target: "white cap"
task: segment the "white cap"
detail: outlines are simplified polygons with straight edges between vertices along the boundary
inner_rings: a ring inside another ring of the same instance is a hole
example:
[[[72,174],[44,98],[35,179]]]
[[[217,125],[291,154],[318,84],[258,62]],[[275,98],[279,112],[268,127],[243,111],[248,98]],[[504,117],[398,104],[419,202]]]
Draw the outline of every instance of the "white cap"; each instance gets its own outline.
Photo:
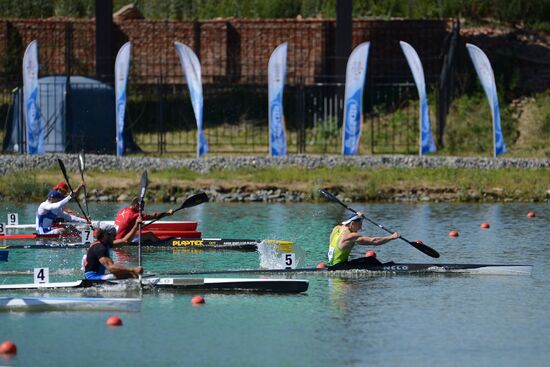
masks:
[[[356,215],[354,215],[352,216],[346,220],[342,222],[342,225],[346,225],[354,221],[361,221],[363,220],[362,216]]]

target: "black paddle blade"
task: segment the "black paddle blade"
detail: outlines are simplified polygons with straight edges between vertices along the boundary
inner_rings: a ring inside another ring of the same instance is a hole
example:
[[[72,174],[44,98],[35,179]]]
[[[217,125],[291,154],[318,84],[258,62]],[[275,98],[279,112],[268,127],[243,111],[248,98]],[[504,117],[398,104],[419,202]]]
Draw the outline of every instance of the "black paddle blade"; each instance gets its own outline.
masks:
[[[415,242],[411,241],[407,241],[407,242],[418,250],[431,257],[435,258],[439,258],[440,254],[434,249],[422,243]]]
[[[148,184],[148,178],[147,171],[145,170],[142,175],[140,183],[140,187],[138,197],[141,203],[142,202],[143,202],[147,188]]]
[[[63,161],[62,160],[58,158],[57,160],[60,168],[65,179],[68,181],[67,173],[66,168]]]
[[[58,158],[57,160],[60,168],[61,170],[68,187],[71,192],[73,191],[67,174],[66,168],[63,161],[62,160]]]
[[[320,189],[320,191],[321,195],[328,199],[328,200],[341,203],[339,199],[337,198],[331,193],[323,189]]]
[[[193,195],[185,200],[182,204],[177,210],[193,207],[201,204],[208,201],[209,200],[207,194],[203,192]]]

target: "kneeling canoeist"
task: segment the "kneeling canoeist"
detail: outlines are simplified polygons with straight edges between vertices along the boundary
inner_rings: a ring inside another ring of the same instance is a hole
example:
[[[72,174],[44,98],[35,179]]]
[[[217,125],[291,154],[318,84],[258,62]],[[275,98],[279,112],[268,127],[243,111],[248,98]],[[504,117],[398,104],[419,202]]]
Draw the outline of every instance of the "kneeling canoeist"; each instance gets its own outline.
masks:
[[[66,232],[66,228],[52,228],[53,222],[57,219],[64,219],[68,221],[85,223],[89,222],[86,219],[67,213],[63,211],[64,206],[74,197],[78,194],[79,190],[85,185],[81,184],[78,188],[77,191],[65,197],[57,190],[51,190],[48,194],[47,200],[40,204],[37,210],[36,219],[36,234],[60,234]]]
[[[117,229],[116,239],[122,239],[128,234],[135,224],[137,219],[140,217],[139,207],[139,198],[135,197],[132,201],[130,206],[122,209],[118,212],[114,222]],[[173,208],[165,212],[149,214],[142,213],[141,218],[144,220],[149,220],[158,219],[167,216],[171,216],[174,212]],[[159,240],[152,232],[147,232],[141,235],[141,240],[145,242]],[[134,238],[129,241],[137,242],[137,238]]]
[[[58,191],[63,195],[61,196],[65,197],[69,195],[69,188],[68,184],[64,181],[61,181],[55,185],[52,189]],[[72,215],[79,216],[79,214],[71,209],[64,206],[63,211]]]
[[[380,246],[392,240],[401,237],[397,232],[390,235],[381,237],[370,237],[359,234],[358,232],[362,227],[362,219],[363,214],[357,211],[357,214],[342,222],[342,224],[334,227],[331,234],[328,254],[329,264],[332,266],[344,267],[349,263],[357,261],[363,263],[371,265],[380,265],[381,263],[374,257],[361,258],[348,261],[351,251],[355,244],[367,246]]]
[[[123,239],[115,239],[116,229],[114,226],[106,228],[96,228],[93,233],[98,241],[90,245],[83,259],[84,275],[87,280],[101,280],[118,279],[137,278],[144,272],[141,266],[131,268],[119,264],[115,264],[111,258],[109,250],[113,247],[120,246],[128,244],[129,240],[135,233],[141,220],[138,218],[132,228]],[[105,271],[109,271],[108,275]]]

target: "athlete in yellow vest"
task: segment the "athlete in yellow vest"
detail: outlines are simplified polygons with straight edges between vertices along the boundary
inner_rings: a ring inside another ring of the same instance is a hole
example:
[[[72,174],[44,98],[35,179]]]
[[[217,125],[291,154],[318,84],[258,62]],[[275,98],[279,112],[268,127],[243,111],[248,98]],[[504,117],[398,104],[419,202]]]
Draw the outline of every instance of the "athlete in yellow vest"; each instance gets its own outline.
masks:
[[[400,237],[400,234],[396,232],[390,235],[381,237],[370,237],[359,234],[358,232],[362,227],[362,218],[363,214],[361,212],[357,212],[357,214],[342,222],[342,225],[335,226],[331,234],[328,255],[329,264],[332,266],[342,264],[347,262],[351,251],[355,244],[369,246],[380,246],[392,240]]]

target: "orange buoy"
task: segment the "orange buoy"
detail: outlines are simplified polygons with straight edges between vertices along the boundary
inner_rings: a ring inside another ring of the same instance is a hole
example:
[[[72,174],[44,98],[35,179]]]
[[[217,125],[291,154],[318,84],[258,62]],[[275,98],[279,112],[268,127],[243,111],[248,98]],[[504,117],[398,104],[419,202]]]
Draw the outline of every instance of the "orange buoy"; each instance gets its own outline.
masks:
[[[191,301],[192,305],[197,306],[195,305],[200,305],[205,303],[205,301],[203,297],[199,295],[197,295],[193,297]]]
[[[17,352],[17,348],[15,344],[13,342],[9,341],[5,341],[1,344],[0,345],[0,354],[16,354]]]
[[[535,212],[530,211],[527,213],[527,217],[531,218],[536,217],[536,216]]]
[[[321,262],[317,264],[316,267],[318,269],[322,268],[326,268],[327,266],[327,264],[323,262]]]
[[[458,231],[454,230],[451,230],[448,235],[450,237],[458,237],[459,235]]]
[[[484,229],[488,229],[490,228],[490,224],[488,223],[481,223],[480,226],[480,228]]]
[[[107,325],[112,326],[122,326],[123,324],[122,320],[117,316],[111,316],[107,319],[106,323]]]
[[[375,251],[371,250],[370,250],[365,253],[365,257],[372,257],[376,258],[376,256],[377,256]]]

